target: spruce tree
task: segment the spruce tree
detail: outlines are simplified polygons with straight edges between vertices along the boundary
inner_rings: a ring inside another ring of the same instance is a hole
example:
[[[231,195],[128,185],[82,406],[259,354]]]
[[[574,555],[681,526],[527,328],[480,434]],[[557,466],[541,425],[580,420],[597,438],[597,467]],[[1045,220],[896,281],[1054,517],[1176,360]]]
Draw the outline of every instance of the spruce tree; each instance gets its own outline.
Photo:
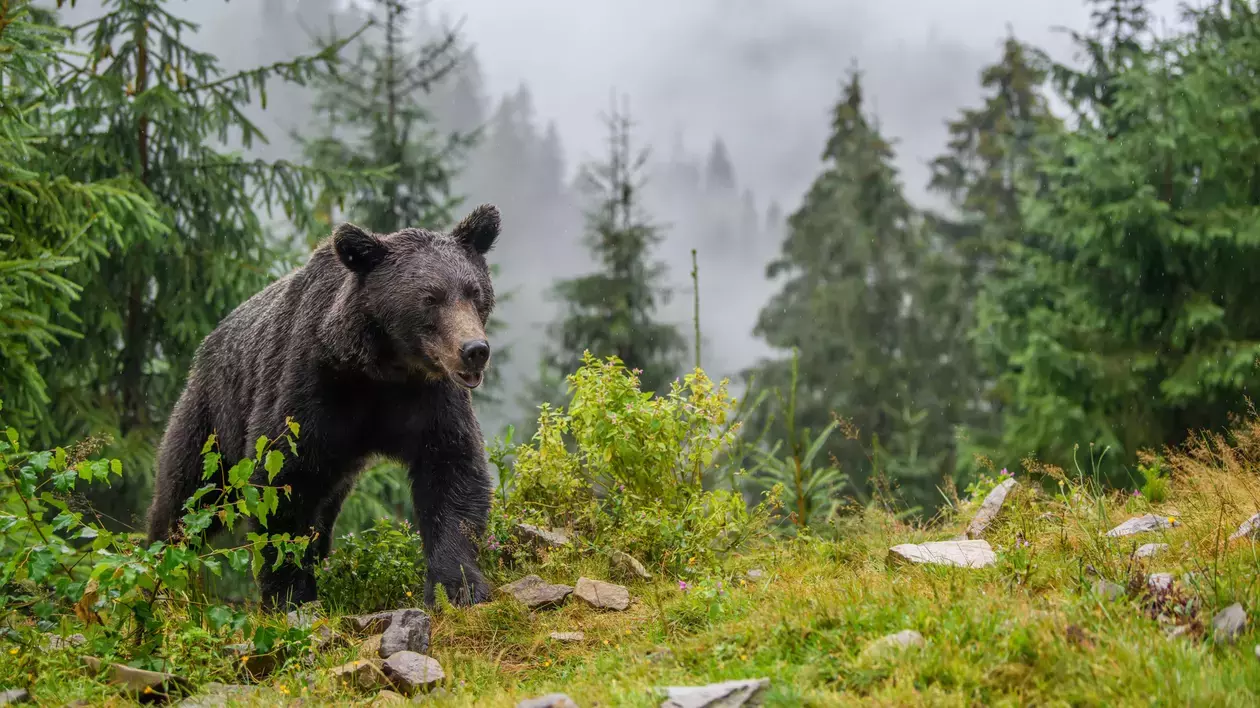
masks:
[[[159,238],[169,232],[156,210],[144,197],[144,188],[129,174],[87,183],[61,174],[42,146],[66,109],[52,79],[64,57],[63,34],[49,22],[50,18],[24,2],[0,4],[0,241],[5,256],[0,261],[0,392],[7,421],[27,433],[42,433],[45,440],[58,424],[48,408],[52,401],[45,378],[46,362],[67,340],[85,336],[74,312],[84,288],[67,276],[73,268],[114,248],[124,248],[132,242]]]
[[[379,233],[388,233],[411,227],[442,228],[451,224],[459,200],[452,193],[451,185],[459,163],[476,134],[439,133],[423,98],[427,91],[449,73],[458,61],[457,38],[453,33],[413,48],[419,41],[408,32],[410,8],[404,0],[373,0],[369,14],[370,24],[361,39],[352,44],[353,58],[342,65],[331,65],[317,76],[315,109],[328,126],[323,136],[305,142],[305,152],[315,166],[340,166],[384,172],[383,180],[352,192],[335,195],[349,206],[344,218]]]
[[[221,71],[216,57],[196,50],[185,39],[198,28],[168,11],[162,0],[103,0],[101,14],[74,28],[70,40],[84,47],[86,58],[67,53],[53,70],[49,86],[33,92],[48,138],[43,151],[49,173],[86,184],[128,179],[158,207],[165,230],[139,229],[96,247],[64,274],[83,289],[70,312],[56,317],[53,324],[83,332],[83,338],[66,340],[39,364],[52,402],[49,424],[36,431],[35,445],[53,444],[92,433],[117,433],[131,472],[145,471],[142,461],[150,452],[202,338],[235,306],[270,282],[292,258],[289,248],[264,226],[258,207],[281,209],[299,229],[311,228],[314,195],[327,185],[345,183],[352,173],[248,159],[220,147],[231,140],[246,150],[264,137],[242,112],[255,99],[265,104],[268,80],[306,83],[318,68],[336,60],[336,45],[312,56],[230,74]],[[126,484],[139,483],[135,493],[122,492],[114,512],[126,516],[147,483],[131,475]]]
[[[557,283],[553,290],[562,303],[563,317],[549,329],[555,343],[545,360],[552,371],[567,374],[576,370],[586,349],[598,357],[617,356],[627,367],[641,369],[642,390],[664,392],[680,372],[687,346],[677,326],[656,320],[658,308],[667,300],[665,265],[652,259],[652,250],[662,239],[661,231],[642,214],[640,173],[648,153],[631,149],[631,120],[626,110],[614,107],[606,121],[608,129],[607,160],[583,167],[579,182],[592,204],[586,214],[586,242],[598,268],[597,272]]]
[[[947,469],[952,443],[951,402],[943,364],[951,313],[937,312],[939,294],[930,288],[948,280],[937,276],[923,282],[923,275],[939,267],[916,214],[904,196],[892,160],[892,147],[865,113],[860,75],[854,70],[833,114],[832,134],[823,153],[824,170],[814,182],[799,209],[791,215],[780,255],[768,266],[767,275],[783,284],[759,314],[755,333],[777,349],[799,351],[799,388],[795,403],[796,427],[817,434],[831,422],[833,413],[851,421],[859,431],[861,443],[832,435],[821,460],[833,455],[859,493],[871,474],[885,474],[903,486],[908,501],[923,506],[934,502],[936,482]],[[791,357],[763,362],[753,370],[760,385],[786,392],[790,381]],[[783,439],[786,411],[779,410],[770,431],[772,439]],[[771,409],[762,408],[751,429],[761,430]]]
[[[981,107],[965,110],[949,124],[948,151],[933,161],[930,189],[948,197],[953,214],[931,216],[931,226],[944,243],[954,267],[939,273],[948,280],[938,285],[952,295],[960,314],[950,350],[956,369],[952,377],[957,395],[955,411],[965,426],[966,449],[957,459],[958,467],[974,471],[975,451],[991,451],[994,432],[1010,392],[998,386],[998,375],[1008,366],[990,331],[976,331],[976,302],[981,289],[1009,276],[1010,256],[1028,241],[1020,206],[1022,196],[1037,185],[1036,152],[1055,137],[1059,126],[1041,92],[1048,74],[1043,58],[1012,37],[1005,41],[1001,60],[981,71],[981,85],[988,92]]]

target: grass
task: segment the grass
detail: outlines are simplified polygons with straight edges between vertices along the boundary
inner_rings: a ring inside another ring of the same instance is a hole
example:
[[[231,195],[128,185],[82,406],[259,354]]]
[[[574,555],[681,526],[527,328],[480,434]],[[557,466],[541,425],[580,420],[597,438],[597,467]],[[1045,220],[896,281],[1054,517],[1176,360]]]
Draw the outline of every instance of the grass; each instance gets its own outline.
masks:
[[[505,598],[473,608],[441,608],[434,616],[432,654],[447,670],[446,692],[428,701],[435,706],[512,706],[518,700],[560,690],[584,705],[657,706],[652,687],[769,677],[766,706],[895,705],[1260,705],[1260,661],[1251,624],[1232,645],[1212,641],[1211,616],[1236,601],[1253,614],[1260,605],[1260,557],[1250,541],[1227,542],[1227,535],[1260,507],[1259,424],[1253,424],[1230,441],[1205,437],[1169,457],[1167,499],[1158,505],[1116,492],[1102,493],[1088,480],[1045,468],[1053,495],[1022,484],[988,536],[1000,560],[987,569],[890,566],[886,555],[891,544],[948,539],[962,530],[975,506],[963,507],[930,528],[902,524],[874,512],[850,518],[827,534],[768,543],[693,577],[684,591],[676,578],[630,583],[634,604],[623,613],[598,612],[573,601],[559,609],[532,612]],[[39,705],[61,705],[79,698],[98,706],[128,703],[79,669],[78,656],[90,649],[37,652],[31,626],[17,631],[27,644],[5,644],[0,657],[0,685],[26,685]],[[331,681],[323,670],[357,657],[357,647],[347,646],[321,654],[314,668],[295,661],[266,679],[250,705],[283,705],[299,697],[307,704],[340,704],[371,699]],[[225,639],[208,631],[166,651],[190,681],[246,682],[221,648]],[[580,575],[607,579],[611,571],[603,558],[587,557],[501,572],[505,581],[535,570],[549,581],[573,584]],[[1126,538],[1106,538],[1105,529],[1144,512],[1175,517],[1177,528]],[[862,653],[871,640],[907,628],[926,638],[926,646],[877,657]],[[1141,590],[1146,572],[1194,573],[1185,588],[1154,596]],[[1110,602],[1090,590],[1100,577],[1131,588],[1125,597]],[[1166,542],[1171,548],[1148,561],[1130,559],[1138,544]],[[560,644],[547,638],[552,631],[584,631],[581,644]],[[1187,627],[1182,637],[1165,636],[1174,624]],[[765,571],[755,582],[745,576],[752,567]],[[662,659],[648,656],[664,647],[673,653]]]

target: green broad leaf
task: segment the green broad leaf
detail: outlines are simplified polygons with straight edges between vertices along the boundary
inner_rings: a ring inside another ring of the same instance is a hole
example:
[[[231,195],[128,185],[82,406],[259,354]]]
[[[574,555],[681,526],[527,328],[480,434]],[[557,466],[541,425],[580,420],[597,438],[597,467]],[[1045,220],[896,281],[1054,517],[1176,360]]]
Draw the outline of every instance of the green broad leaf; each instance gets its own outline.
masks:
[[[109,465],[110,472],[117,476],[122,476],[122,462],[118,459],[111,459]]]
[[[210,608],[206,613],[206,617],[214,631],[217,631],[232,623],[235,617],[235,613],[228,607],[219,605]]]
[[[247,486],[252,476],[255,469],[255,460],[246,457],[234,465],[228,473],[228,484],[231,488],[240,489]]]
[[[261,459],[263,454],[267,447],[269,441],[266,436],[260,436],[257,440],[255,446],[256,458]]]
[[[281,470],[284,462],[284,455],[278,450],[272,450],[267,453],[264,465],[265,470],[268,474],[268,483],[272,482]]]
[[[52,458],[51,452],[45,451],[31,454],[26,463],[37,473],[41,473],[47,470]]]
[[[287,419],[286,422],[288,427],[294,438],[299,437],[300,429],[299,423],[291,419]]]
[[[200,454],[204,456],[212,450],[217,443],[217,435],[212,433],[204,444]]]

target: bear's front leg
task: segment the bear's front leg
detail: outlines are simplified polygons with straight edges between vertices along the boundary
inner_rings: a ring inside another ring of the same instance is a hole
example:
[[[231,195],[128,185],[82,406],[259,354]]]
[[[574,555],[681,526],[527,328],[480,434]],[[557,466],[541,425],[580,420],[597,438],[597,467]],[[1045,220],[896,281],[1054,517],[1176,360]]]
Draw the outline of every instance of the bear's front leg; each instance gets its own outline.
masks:
[[[456,604],[474,604],[490,600],[490,589],[478,566],[478,545],[487,528],[491,497],[491,483],[483,453],[482,437],[474,419],[464,419],[427,434],[417,457],[411,464],[410,473],[417,522],[422,536],[427,565],[425,601],[432,605],[436,585],[441,584],[450,600]]]

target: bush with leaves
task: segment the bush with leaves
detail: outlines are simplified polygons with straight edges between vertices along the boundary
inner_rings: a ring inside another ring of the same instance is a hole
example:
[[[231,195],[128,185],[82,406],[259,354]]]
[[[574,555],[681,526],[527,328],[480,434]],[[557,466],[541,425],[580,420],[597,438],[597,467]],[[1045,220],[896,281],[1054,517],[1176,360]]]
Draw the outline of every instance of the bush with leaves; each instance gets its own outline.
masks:
[[[253,455],[226,468],[212,436],[203,449],[205,483],[186,503],[179,534],[169,542],[146,544],[129,534],[111,532],[92,519],[75,492],[82,484],[108,483],[123,474],[119,460],[93,459],[93,444],[49,450],[25,450],[17,430],[7,427],[0,449],[0,606],[20,614],[30,614],[48,626],[71,612],[82,623],[99,626],[95,648],[106,656],[124,658],[139,666],[159,666],[163,663],[162,646],[181,644],[183,633],[205,633],[207,626],[224,640],[241,634],[251,641],[253,653],[270,653],[281,645],[309,643],[309,630],[281,629],[230,607],[200,600],[198,581],[205,572],[221,576],[225,564],[236,571],[260,573],[266,548],[276,550],[272,567],[304,555],[309,538],[265,533],[267,522],[290,489],[271,485],[287,457],[277,444],[284,441],[295,455],[298,424],[292,422],[281,439],[259,438]],[[255,520],[261,529],[248,531],[243,544],[219,549],[208,544],[208,532],[217,524],[229,530],[246,517]],[[265,469],[267,484],[254,483],[255,469]]]
[[[349,613],[374,612],[406,606],[412,597],[424,589],[425,566],[422,540],[406,520],[398,521],[385,517],[377,520],[373,526],[360,532],[351,532],[339,538],[337,546],[316,570],[318,592],[324,605],[335,611]]]
[[[725,381],[715,384],[700,369],[673,383],[667,395],[658,396],[641,391],[636,371],[627,370],[615,356],[601,362],[586,352],[580,369],[569,377],[571,397],[567,410],[542,406],[534,440],[514,449],[514,461],[497,495],[491,521],[492,546],[506,543],[510,524],[522,521],[545,527],[567,527],[577,534],[583,546],[625,551],[654,567],[676,574],[714,561],[764,529],[777,503],[777,488],[751,510],[737,491],[724,489],[706,490],[701,482],[711,470],[716,455],[733,441],[737,431],[723,428],[732,404]]]

